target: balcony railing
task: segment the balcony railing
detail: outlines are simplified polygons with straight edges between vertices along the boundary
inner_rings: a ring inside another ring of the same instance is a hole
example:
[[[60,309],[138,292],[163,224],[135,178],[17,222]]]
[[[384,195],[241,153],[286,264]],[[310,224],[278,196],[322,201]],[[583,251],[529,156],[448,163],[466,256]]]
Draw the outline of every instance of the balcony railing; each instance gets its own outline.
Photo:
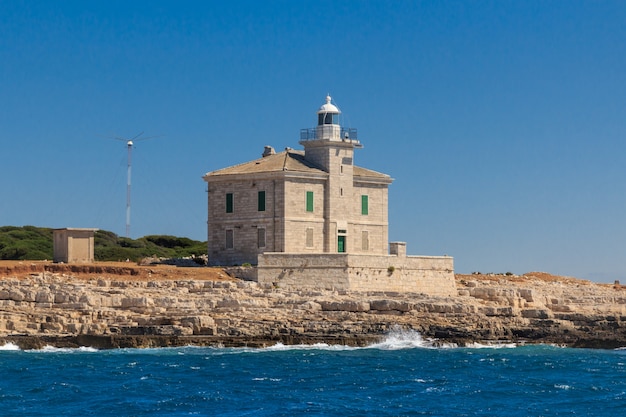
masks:
[[[312,128],[301,129],[300,134],[300,140],[303,141],[322,139],[321,135],[322,135],[323,130],[318,127]],[[340,134],[340,139],[351,140],[358,140],[357,135],[357,128],[347,128],[341,127]],[[325,125],[321,127],[326,127]]]

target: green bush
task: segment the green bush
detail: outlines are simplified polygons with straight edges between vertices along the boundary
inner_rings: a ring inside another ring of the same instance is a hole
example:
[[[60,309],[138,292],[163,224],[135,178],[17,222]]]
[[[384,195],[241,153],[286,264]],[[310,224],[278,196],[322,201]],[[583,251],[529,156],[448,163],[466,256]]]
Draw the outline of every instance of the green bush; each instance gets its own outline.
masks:
[[[137,261],[143,258],[152,256],[168,258],[185,257],[206,254],[208,243],[187,238],[163,235],[153,235],[135,239],[120,237],[111,231],[97,230],[94,237],[94,256],[97,261],[123,261],[128,260]],[[53,229],[30,226],[19,227],[11,226],[0,226],[0,260],[41,260],[53,258]]]
[[[52,259],[53,252],[52,237],[52,229],[48,228],[40,228],[32,226],[17,227],[11,226],[4,226],[0,228],[0,259],[5,260],[37,260]]]

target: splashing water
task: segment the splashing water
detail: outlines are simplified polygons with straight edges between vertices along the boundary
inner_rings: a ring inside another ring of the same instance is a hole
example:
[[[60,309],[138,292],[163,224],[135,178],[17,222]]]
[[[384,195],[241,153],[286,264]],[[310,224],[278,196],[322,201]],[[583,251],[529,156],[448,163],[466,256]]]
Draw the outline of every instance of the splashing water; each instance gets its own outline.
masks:
[[[18,351],[20,350],[19,346],[16,345],[10,342],[2,346],[0,346],[0,351]]]

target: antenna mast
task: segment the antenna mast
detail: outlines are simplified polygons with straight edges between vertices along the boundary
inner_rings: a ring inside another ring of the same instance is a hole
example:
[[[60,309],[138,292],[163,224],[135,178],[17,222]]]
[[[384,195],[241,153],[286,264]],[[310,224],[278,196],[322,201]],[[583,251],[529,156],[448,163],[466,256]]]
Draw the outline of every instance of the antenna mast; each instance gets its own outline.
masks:
[[[110,139],[117,139],[115,140],[125,141],[127,146],[127,179],[126,202],[126,215],[125,234],[127,238],[130,238],[130,225],[131,203],[131,181],[132,159],[132,149],[134,146],[134,141],[151,139],[160,136],[154,136],[139,138],[145,132],[142,132],[130,139],[119,137],[113,137]]]
[[[125,233],[127,238],[130,238],[130,224],[131,202],[131,179],[132,153],[133,141],[128,139],[127,144],[128,153],[127,158],[127,182],[126,205],[126,224]]]

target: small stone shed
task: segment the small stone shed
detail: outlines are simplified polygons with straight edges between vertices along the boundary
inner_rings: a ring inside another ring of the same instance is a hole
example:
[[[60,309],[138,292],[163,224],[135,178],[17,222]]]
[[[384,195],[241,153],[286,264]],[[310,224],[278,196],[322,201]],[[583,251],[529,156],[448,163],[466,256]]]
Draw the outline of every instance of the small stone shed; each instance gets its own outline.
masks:
[[[53,243],[54,253],[53,258],[54,262],[75,263],[88,263],[94,261],[94,238],[95,232],[99,229],[91,228],[62,228],[53,230]]]

